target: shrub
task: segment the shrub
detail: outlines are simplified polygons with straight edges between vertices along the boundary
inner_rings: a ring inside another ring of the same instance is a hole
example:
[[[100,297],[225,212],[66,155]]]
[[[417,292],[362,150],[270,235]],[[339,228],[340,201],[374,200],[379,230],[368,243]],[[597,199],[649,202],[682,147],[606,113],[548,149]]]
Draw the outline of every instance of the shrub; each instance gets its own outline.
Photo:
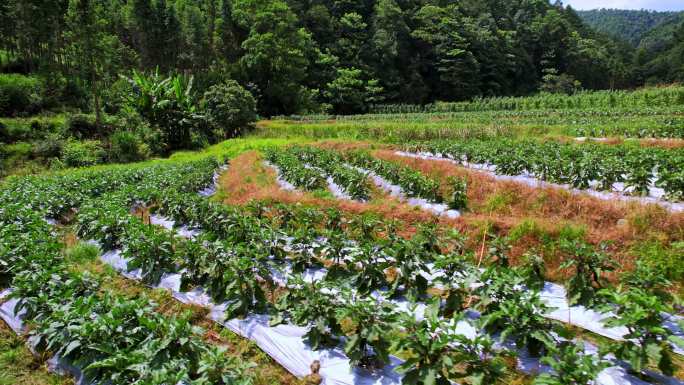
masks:
[[[256,120],[256,103],[252,95],[235,81],[230,80],[224,84],[213,85],[204,95],[203,106],[206,115],[213,128],[218,131],[218,140],[239,136],[248,125]]]
[[[26,118],[10,118],[0,119],[0,142],[10,143],[20,141],[28,141],[36,139],[40,139],[46,137],[49,133],[61,131],[64,124],[62,116],[58,115],[56,116],[41,116],[28,119]]]
[[[104,154],[101,143],[98,141],[70,141],[66,143],[62,152],[62,161],[69,167],[80,167],[91,166],[99,163],[102,161]]]
[[[158,127],[151,127],[148,121],[142,117],[138,111],[132,107],[128,106],[124,106],[118,111],[116,115],[108,116],[107,124],[113,131],[129,131],[134,133],[139,139],[139,152],[143,159],[148,158],[154,154],[163,154],[166,150],[167,146],[164,140],[164,134]]]
[[[38,112],[41,108],[43,103],[43,84],[41,80],[37,78],[16,74],[0,74],[0,116],[13,116],[19,114],[30,114]]]
[[[36,157],[48,158],[57,157],[61,154],[64,146],[64,141],[61,136],[57,133],[48,133],[44,139],[37,141],[33,143],[34,147],[33,152]]]
[[[78,114],[70,115],[67,121],[68,133],[80,139],[92,138],[98,135],[98,131],[96,124],[96,119],[94,115]]]
[[[123,163],[139,161],[145,159],[146,156],[143,145],[137,135],[131,132],[125,131],[116,131],[110,138],[110,152],[109,157],[111,161]]]
[[[130,81],[125,78],[120,78],[109,87],[105,91],[103,99],[103,107],[105,112],[109,114],[116,114],[126,108],[128,99],[134,91]]]

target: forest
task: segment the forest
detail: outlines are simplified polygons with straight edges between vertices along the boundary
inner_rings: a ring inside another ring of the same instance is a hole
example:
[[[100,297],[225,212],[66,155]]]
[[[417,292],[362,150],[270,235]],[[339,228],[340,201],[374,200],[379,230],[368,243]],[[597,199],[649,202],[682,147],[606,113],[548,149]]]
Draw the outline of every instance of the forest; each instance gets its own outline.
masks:
[[[633,71],[631,75],[635,84],[649,83],[654,84],[669,82],[682,81],[684,50],[682,43],[684,39],[684,31],[682,27],[684,20],[684,12],[661,12],[642,10],[599,9],[590,11],[578,11],[579,16],[590,26],[600,32],[605,33],[630,44],[625,49],[632,51],[632,65]]]
[[[587,26],[572,8],[542,0],[490,1],[378,0],[355,1],[339,0],[303,1],[299,0],[60,0],[9,0],[0,5],[0,60],[2,72],[36,74],[45,82],[45,94],[61,102],[96,110],[103,109],[122,76],[133,71],[193,74],[195,90],[203,92],[210,83],[233,78],[255,96],[260,114],[265,116],[326,110],[338,113],[363,112],[367,105],[385,103],[422,104],[435,101],[459,101],[478,96],[523,95],[541,90],[571,92],[577,89],[602,89],[640,86],[645,80],[639,70],[635,50]],[[680,59],[676,71],[663,71],[662,81],[681,80]],[[681,45],[681,33],[676,34],[669,46]]]

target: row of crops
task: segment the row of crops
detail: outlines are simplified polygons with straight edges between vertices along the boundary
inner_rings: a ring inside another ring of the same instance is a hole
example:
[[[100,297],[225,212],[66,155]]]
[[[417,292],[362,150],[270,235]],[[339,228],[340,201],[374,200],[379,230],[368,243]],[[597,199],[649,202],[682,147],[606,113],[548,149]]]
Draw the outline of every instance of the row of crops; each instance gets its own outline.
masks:
[[[492,383],[520,372],[506,360],[521,354],[547,363],[558,372],[537,377],[538,384],[586,383],[611,364],[604,354],[611,353],[630,362],[635,372],[657,367],[665,374],[672,374],[674,351],[670,341],[678,341],[670,329],[662,327],[671,300],[665,290],[670,283],[649,269],[649,286],[640,281],[644,271],[623,277],[632,290],[608,288],[604,273],[613,269],[609,257],[585,243],[564,245],[578,274],[567,283],[568,300],[573,304],[581,304],[608,312],[606,326],[627,326],[631,339],[605,345],[598,356],[585,354],[583,344],[570,339],[570,330],[548,318],[549,308],[542,299],[544,263],[532,257],[529,265],[523,268],[509,267],[506,240],[497,238],[489,252],[490,267],[482,272],[472,263],[473,257],[463,246],[463,236],[455,234],[444,240],[434,227],[425,227],[410,240],[398,236],[396,226],[362,217],[346,218],[338,212],[287,206],[266,207],[258,204],[246,208],[228,207],[201,199],[194,194],[144,193],[133,191],[106,196],[83,210],[83,218],[77,218],[80,236],[97,240],[106,248],[120,248],[130,270],[150,285],[158,285],[166,273],[178,273],[184,290],[203,288],[216,303],[223,302],[227,318],[268,313],[272,326],[284,323],[306,327],[305,341],[314,351],[340,346],[353,366],[372,372],[390,363],[390,354],[410,357],[398,368],[407,383],[440,383],[465,377],[472,383]],[[168,229],[147,226],[132,216],[126,206],[143,202],[161,215],[200,231],[193,239],[181,238]],[[325,273],[313,283],[297,275],[312,269]],[[440,296],[431,297],[428,290],[439,286]],[[275,295],[275,288],[283,283],[286,290]],[[414,307],[422,305],[420,316]],[[408,303],[401,311],[396,305]]]
[[[10,302],[17,304],[8,313],[23,321],[18,326],[18,332],[28,332],[33,348],[40,353],[47,353],[59,358],[62,369],[79,368],[92,383],[124,384],[138,383],[153,384],[250,384],[249,365],[226,355],[225,349],[206,343],[202,337],[202,331],[192,325],[188,317],[168,317],[157,312],[155,304],[145,297],[132,299],[104,290],[105,282],[93,275],[76,270],[66,258],[54,228],[45,218],[68,220],[82,206],[103,195],[126,188],[161,190],[196,191],[210,183],[216,165],[212,160],[194,163],[111,169],[107,171],[77,172],[61,176],[31,177],[6,182],[0,189],[0,288],[10,288]]]
[[[276,166],[284,179],[296,187],[311,191],[325,187],[325,177],[328,176],[352,198],[358,200],[367,200],[371,193],[371,178],[375,176],[377,186],[387,188],[390,184],[400,188],[401,194],[409,198],[416,198],[437,204],[445,204],[450,210],[463,210],[467,204],[465,180],[454,178],[446,189],[442,189],[439,181],[410,168],[396,163],[375,158],[369,152],[361,150],[340,152],[309,146],[293,146],[286,149],[273,149],[267,153],[267,160]]]
[[[400,104],[371,106],[371,113],[404,113],[427,112],[453,112],[476,111],[509,110],[563,109],[604,108],[636,108],[660,106],[684,105],[684,87],[678,86],[655,88],[647,88],[635,91],[612,90],[604,91],[589,91],[579,92],[572,95],[543,93],[535,96],[525,97],[501,97],[477,98],[471,101],[448,103],[450,102],[439,102],[427,105],[412,105]]]
[[[597,144],[570,144],[548,141],[499,139],[483,141],[476,140],[457,142],[431,142],[405,146],[409,152],[422,152],[446,158],[461,164],[494,170],[498,174],[515,176],[520,175],[528,175],[551,183],[567,184],[579,189],[593,188],[608,191],[620,191],[639,196],[661,197],[675,202],[684,200],[684,152],[680,149],[666,149],[625,146],[608,146]]]
[[[660,138],[679,139],[684,138],[684,106],[638,110],[572,110],[496,111],[437,113],[369,114],[361,115],[339,116],[318,115],[285,117],[281,119],[312,125],[319,124],[344,124],[362,129],[366,124],[372,130],[376,124],[391,125],[401,124],[414,127],[415,129],[454,130],[471,127],[485,127],[492,126],[501,127],[500,134],[504,135],[514,133],[516,129],[560,134],[578,137],[611,137],[618,136],[634,138]]]
[[[38,349],[60,355],[83,369],[96,382],[121,383],[249,383],[247,365],[226,359],[222,352],[205,344],[186,320],[161,317],[146,300],[132,301],[102,291],[100,282],[67,266],[47,217],[75,225],[80,239],[97,241],[105,251],[118,251],[126,263],[124,269],[150,285],[158,285],[170,272],[179,275],[183,290],[202,289],[223,309],[225,318],[267,315],[272,325],[285,324],[305,328],[305,345],[318,352],[336,346],[356,369],[372,373],[389,364],[403,375],[403,383],[442,383],[463,378],[473,384],[488,384],[523,374],[513,358],[529,357],[554,369],[535,378],[537,384],[586,383],[600,374],[609,376],[617,370],[613,357],[626,361],[633,372],[651,378],[674,373],[675,343],[682,343],[673,330],[662,326],[672,308],[667,279],[656,268],[641,266],[642,271],[622,277],[627,288],[609,286],[604,275],[614,267],[604,253],[584,243],[562,244],[574,273],[566,284],[567,302],[604,312],[604,327],[625,329],[626,339],[602,345],[598,355],[587,354],[585,344],[572,338],[571,328],[552,319],[552,309],[543,301],[545,266],[542,259],[533,255],[523,268],[510,267],[506,239],[495,238],[485,256],[489,263],[486,269],[477,268],[475,254],[464,247],[465,237],[457,233],[444,234],[428,225],[411,238],[400,237],[395,223],[296,206],[254,204],[246,207],[231,207],[208,201],[195,193],[211,183],[215,162],[204,162],[15,179],[3,186],[0,195],[0,271],[4,287],[11,287],[32,333],[42,341]],[[131,212],[132,207],[144,207],[197,231],[191,238],[178,237],[177,232],[149,224]],[[390,354],[405,358],[398,367],[392,365]],[[321,272],[315,280],[302,278],[313,270]]]

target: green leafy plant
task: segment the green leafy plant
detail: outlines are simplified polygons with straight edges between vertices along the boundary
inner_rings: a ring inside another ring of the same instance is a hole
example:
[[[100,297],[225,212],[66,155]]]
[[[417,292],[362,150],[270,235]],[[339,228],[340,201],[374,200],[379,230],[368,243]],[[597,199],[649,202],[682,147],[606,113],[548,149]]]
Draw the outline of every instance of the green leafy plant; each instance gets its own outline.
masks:
[[[621,283],[629,287],[633,287],[642,289],[652,295],[656,296],[665,302],[671,302],[674,298],[667,290],[672,286],[672,282],[667,278],[664,269],[654,264],[638,260],[634,271],[624,273],[621,278]]]
[[[378,303],[371,299],[355,298],[346,293],[345,304],[337,310],[336,316],[342,332],[347,338],[344,349],[346,354],[353,365],[372,370],[380,367],[389,362],[390,337],[387,332],[392,330],[398,316],[391,303],[384,302]]]
[[[296,325],[310,327],[305,337],[314,350],[318,350],[321,346],[335,346],[338,342],[338,337],[342,333],[337,318],[337,311],[341,304],[326,286],[305,283],[301,277],[296,277],[289,281],[296,289],[289,290],[279,298],[275,306],[278,313],[271,319],[271,325],[276,325],[288,320]]]
[[[593,246],[584,242],[575,241],[571,242],[563,242],[560,247],[571,257],[561,265],[561,269],[574,268],[574,273],[569,280],[566,285],[568,299],[571,306],[576,305],[592,306],[597,305],[600,299],[597,295],[598,291],[605,287],[607,283],[604,273],[615,270],[615,262],[602,250],[595,250]]]
[[[449,321],[440,321],[439,316],[439,302],[435,301],[426,309],[425,318],[421,321],[416,321],[414,316],[410,314],[403,314],[400,325],[405,330],[406,336],[398,339],[392,344],[392,350],[397,350],[410,356],[398,368],[399,372],[404,374],[401,384],[412,385],[426,384],[445,385],[451,384],[449,378],[453,377],[458,361],[455,361],[455,354],[452,347],[454,341],[452,336],[455,332],[455,327],[460,318],[455,318]]]
[[[562,341],[555,345],[549,347],[549,352],[541,360],[542,363],[547,365],[552,369],[552,373],[544,373],[535,378],[533,385],[584,385],[592,383],[601,371],[611,365],[605,361],[601,355],[597,356],[585,353],[584,344],[580,342]]]
[[[451,190],[449,202],[449,208],[456,210],[465,210],[467,207],[467,182],[465,178],[457,177],[451,177],[447,180]]]
[[[536,292],[519,290],[512,293],[512,295],[497,304],[496,310],[483,313],[482,326],[492,331],[500,332],[501,342],[511,338],[520,349],[525,348],[534,356],[538,356],[550,345],[554,343],[552,332],[556,329],[555,325],[544,316],[549,310]]]
[[[177,242],[176,238],[168,232],[148,226],[142,225],[138,227],[130,227],[126,233],[122,255],[124,258],[128,259],[128,270],[141,269],[142,279],[145,283],[157,284],[164,273],[168,273],[175,272],[177,268],[176,262],[175,245]]]
[[[507,368],[503,356],[505,352],[496,352],[494,348],[494,341],[487,334],[477,334],[473,338],[460,334],[454,334],[454,361],[465,367],[462,371],[455,373],[454,379],[463,378],[467,379],[472,385],[482,385],[493,384],[500,380],[507,373]]]
[[[674,365],[672,359],[674,353],[671,343],[672,332],[663,325],[663,313],[670,310],[659,297],[648,293],[643,289],[634,287],[624,290],[619,286],[616,290],[604,290],[600,293],[605,296],[609,303],[601,307],[602,312],[611,313],[603,321],[607,327],[625,327],[628,331],[623,340],[603,347],[605,351],[612,353],[618,358],[628,362],[633,370],[640,374],[650,365],[657,366],[660,371],[667,375],[671,375],[674,371]]]
[[[191,382],[192,385],[253,385],[255,381],[254,377],[249,371],[256,367],[256,364],[252,362],[245,362],[237,357],[226,355],[227,348],[222,346],[210,346],[202,355],[198,364],[198,372],[199,378]]]
[[[524,278],[526,286],[532,290],[541,291],[545,284],[545,277],[546,273],[545,262],[542,256],[533,252],[528,252],[523,255],[523,263],[518,269],[520,275]]]

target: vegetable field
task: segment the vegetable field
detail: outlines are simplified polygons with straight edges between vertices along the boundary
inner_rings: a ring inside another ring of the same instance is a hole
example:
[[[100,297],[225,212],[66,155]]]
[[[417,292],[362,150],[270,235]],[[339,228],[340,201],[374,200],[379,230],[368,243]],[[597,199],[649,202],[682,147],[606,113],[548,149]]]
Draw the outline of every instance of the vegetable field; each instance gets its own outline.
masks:
[[[0,182],[0,317],[35,353],[38,361],[62,375],[95,384],[506,384],[684,384],[684,317],[680,299],[684,278],[684,155],[680,146],[584,142],[542,135],[520,135],[504,130],[497,134],[429,137],[400,140],[361,141],[339,135],[320,140],[290,137],[297,130],[290,125],[277,140],[253,138],[226,141],[203,152],[178,154],[170,159],[135,164],[76,169],[7,179]],[[432,125],[443,110],[404,115],[399,107],[388,106],[382,114],[328,121],[314,116],[301,119],[299,127],[318,123],[324,132],[335,132],[345,122]],[[481,107],[454,106],[449,119],[486,112],[531,117],[537,113],[513,100],[479,101]],[[590,115],[581,103],[613,97],[617,106],[632,109],[641,98],[675,98],[677,93],[669,89],[667,96],[581,95],[566,102],[578,104],[576,113]],[[656,107],[656,116],[678,118],[673,106]],[[569,119],[569,108],[554,112],[559,119]]]

